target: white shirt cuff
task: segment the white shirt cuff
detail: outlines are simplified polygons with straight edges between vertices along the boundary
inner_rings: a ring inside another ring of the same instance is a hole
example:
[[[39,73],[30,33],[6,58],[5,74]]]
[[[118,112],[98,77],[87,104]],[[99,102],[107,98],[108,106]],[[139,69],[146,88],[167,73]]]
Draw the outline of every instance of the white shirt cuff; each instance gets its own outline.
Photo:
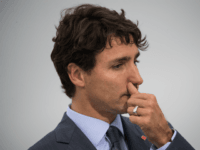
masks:
[[[149,149],[152,150],[166,150],[167,148],[171,143],[172,142],[167,142],[166,144],[161,147],[157,149],[157,147],[156,146],[152,144],[151,148]],[[171,139],[171,141],[173,141],[177,133],[178,132],[174,129],[173,128],[174,132],[174,133]]]

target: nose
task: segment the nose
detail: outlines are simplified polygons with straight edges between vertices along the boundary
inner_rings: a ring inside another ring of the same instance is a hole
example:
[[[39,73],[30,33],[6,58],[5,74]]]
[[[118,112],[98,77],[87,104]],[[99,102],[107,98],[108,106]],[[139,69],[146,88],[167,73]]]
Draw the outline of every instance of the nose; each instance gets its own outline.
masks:
[[[136,65],[133,64],[129,70],[128,77],[128,82],[132,82],[138,89],[138,86],[142,84],[143,82],[143,80],[139,73],[139,71]]]

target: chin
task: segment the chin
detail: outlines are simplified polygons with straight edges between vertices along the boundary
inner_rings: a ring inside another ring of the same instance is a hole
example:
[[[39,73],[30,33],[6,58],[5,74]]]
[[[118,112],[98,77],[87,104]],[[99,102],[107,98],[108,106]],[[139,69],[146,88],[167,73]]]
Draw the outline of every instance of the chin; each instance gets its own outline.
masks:
[[[117,114],[122,114],[127,113],[127,109],[128,107],[126,102],[123,106],[119,106],[121,107],[117,110]]]

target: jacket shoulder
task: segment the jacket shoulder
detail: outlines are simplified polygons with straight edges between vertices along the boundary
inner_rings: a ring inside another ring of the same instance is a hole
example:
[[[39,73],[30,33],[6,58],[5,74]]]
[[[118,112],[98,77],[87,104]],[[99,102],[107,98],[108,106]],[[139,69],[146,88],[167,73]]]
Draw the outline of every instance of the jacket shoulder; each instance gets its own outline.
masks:
[[[50,132],[41,139],[28,149],[29,150],[53,150],[57,149],[62,150],[62,149],[65,150],[72,150],[69,145],[61,142],[57,142],[56,137],[56,135],[55,130],[54,130]]]

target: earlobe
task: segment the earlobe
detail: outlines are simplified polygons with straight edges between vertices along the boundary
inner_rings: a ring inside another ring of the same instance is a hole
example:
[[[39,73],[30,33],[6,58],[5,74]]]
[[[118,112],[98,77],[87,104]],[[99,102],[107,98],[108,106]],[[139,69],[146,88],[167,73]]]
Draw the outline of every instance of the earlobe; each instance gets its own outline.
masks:
[[[84,84],[84,79],[82,73],[82,69],[74,63],[70,63],[69,65],[68,63],[67,70],[69,72],[67,72],[70,79],[73,84],[80,87],[84,87],[85,83]]]

